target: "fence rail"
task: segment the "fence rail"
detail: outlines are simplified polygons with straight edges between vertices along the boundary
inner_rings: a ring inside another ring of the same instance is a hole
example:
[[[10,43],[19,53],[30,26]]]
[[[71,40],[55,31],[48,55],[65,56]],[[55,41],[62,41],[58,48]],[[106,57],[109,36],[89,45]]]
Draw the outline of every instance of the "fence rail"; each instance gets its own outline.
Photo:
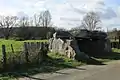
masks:
[[[36,63],[38,64],[40,63],[45,59],[48,52],[48,43],[44,42],[46,43],[40,42],[24,42],[23,49],[23,51],[17,52],[15,55],[14,49],[12,44],[11,43],[11,48],[12,52],[10,54],[6,53],[6,46],[4,45],[2,45],[2,58],[0,62],[1,62],[0,65],[2,65],[0,68],[1,68],[0,70],[5,70],[9,69],[7,70],[14,69],[16,67],[18,67],[24,64],[27,64],[25,65],[30,64]]]
[[[120,49],[120,42],[111,42],[111,48],[115,48]]]
[[[115,48],[120,49],[120,35],[119,38],[115,38],[117,37],[110,39],[111,41],[111,48]]]

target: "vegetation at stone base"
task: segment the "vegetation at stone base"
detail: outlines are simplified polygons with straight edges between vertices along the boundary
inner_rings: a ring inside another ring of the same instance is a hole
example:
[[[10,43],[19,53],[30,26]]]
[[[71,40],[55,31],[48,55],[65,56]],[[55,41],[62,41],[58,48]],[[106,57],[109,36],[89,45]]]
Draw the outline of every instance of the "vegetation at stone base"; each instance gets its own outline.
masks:
[[[112,48],[113,52],[116,52],[120,53],[120,49]]]
[[[3,80],[14,80],[15,78],[15,80],[20,77],[27,77],[25,76],[30,77],[32,75],[34,75],[38,73],[46,73],[50,72],[48,73],[52,72],[50,73],[55,72],[58,70],[64,69],[67,68],[71,68],[80,69],[75,67],[79,66],[84,64],[86,63],[78,62],[78,61],[67,58],[64,56],[58,54],[50,53],[49,52],[48,57],[46,60],[45,59],[43,63],[39,64],[31,64],[27,67],[24,67],[20,69],[18,69],[12,72],[1,73],[0,75],[0,79]]]
[[[66,67],[64,65],[67,65],[73,67],[79,66],[84,64],[86,63],[79,62],[76,60],[71,59],[66,57],[63,55],[61,55],[57,53],[50,53],[47,55],[54,59],[59,59],[61,61],[60,59],[63,59],[64,62],[63,65],[64,63],[63,67]]]

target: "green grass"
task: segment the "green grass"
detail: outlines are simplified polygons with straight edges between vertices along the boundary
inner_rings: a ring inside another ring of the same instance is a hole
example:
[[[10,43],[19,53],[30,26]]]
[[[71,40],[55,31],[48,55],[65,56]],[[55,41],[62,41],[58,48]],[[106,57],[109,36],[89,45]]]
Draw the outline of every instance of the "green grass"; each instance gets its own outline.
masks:
[[[114,48],[112,48],[113,52],[115,52],[120,53],[120,49]]]
[[[11,45],[12,44],[15,52],[22,51],[23,50],[23,46],[24,42],[47,42],[47,40],[30,40],[20,41],[10,40],[0,39],[0,60],[2,55],[1,52],[2,54],[2,45],[5,45],[6,46],[6,50],[7,54],[9,51],[9,53],[12,52]],[[4,75],[0,75],[0,80],[14,80],[15,77],[9,75],[5,75],[4,77]]]
[[[39,64],[35,65],[30,65],[29,68],[25,69],[27,68],[23,69],[18,69],[18,71],[15,71],[19,74],[25,74],[31,76],[29,75],[34,75],[38,73],[44,73],[57,72],[55,71],[67,68],[76,68],[77,66],[86,65],[86,63],[75,61],[77,60],[73,60],[61,55],[53,53],[50,53],[48,54],[49,58],[45,60],[42,64],[38,65]],[[26,42],[47,42],[47,40],[30,40],[22,41],[8,40],[0,39],[0,46],[2,46],[4,44],[6,47],[7,52],[11,52],[11,46],[9,45],[13,44],[14,50],[17,51],[21,51],[23,48],[23,43]],[[109,56],[107,56],[99,58],[95,58],[95,59],[104,63],[105,62],[107,62],[113,60],[120,60],[120,49],[113,49],[113,53],[114,51],[115,53]],[[17,77],[22,77],[14,74],[7,74],[9,75],[0,74],[0,80],[14,80],[16,76]],[[0,47],[0,51],[1,53],[1,49]]]
[[[0,80],[17,80],[13,77],[8,75],[9,76],[1,77],[0,76]]]
[[[30,40],[22,41],[8,40],[0,39],[0,53],[2,50],[2,45],[5,45],[6,47],[6,52],[11,52],[12,51],[11,48],[11,44],[12,44],[15,52],[18,51],[24,50],[23,49],[23,43],[26,42],[47,42],[47,40]]]
[[[36,64],[35,66],[35,64],[31,65],[28,67],[24,69],[24,68],[16,70],[16,71],[12,73],[14,74],[8,73],[2,74],[0,75],[1,79],[0,80],[14,80],[16,78],[22,77],[22,75],[30,76],[33,75],[40,73],[52,73],[62,69],[69,68],[74,68],[80,70],[85,70],[80,68],[78,68],[76,67],[84,64],[82,62],[78,62],[78,61],[67,58],[64,56],[57,54],[53,53],[49,53],[48,55],[49,57],[45,60],[44,61],[44,62],[40,64]]]
[[[23,49],[24,44],[23,46],[24,42],[47,42],[47,40],[30,40],[20,41],[10,40],[0,39],[0,60],[2,56],[2,45],[5,45],[6,47],[6,52],[9,53],[13,52],[12,51],[11,46],[12,43],[14,51],[15,52],[17,53],[24,50]],[[9,54],[9,55],[10,55],[11,54]]]
[[[112,42],[119,42],[119,39],[116,40],[116,41],[113,39],[109,40]]]
[[[63,59],[64,63],[63,64],[72,66],[73,67],[79,66],[84,64],[85,63],[79,62],[77,61],[66,57],[58,54],[59,53],[50,53],[47,55],[54,59]],[[58,63],[59,63],[59,62],[58,61]]]

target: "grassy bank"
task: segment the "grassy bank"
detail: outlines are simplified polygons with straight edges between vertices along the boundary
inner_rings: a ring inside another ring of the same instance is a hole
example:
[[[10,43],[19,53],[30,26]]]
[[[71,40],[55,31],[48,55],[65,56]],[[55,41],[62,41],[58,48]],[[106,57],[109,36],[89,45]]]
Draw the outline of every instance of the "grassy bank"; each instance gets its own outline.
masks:
[[[34,75],[38,73],[48,73],[57,72],[55,71],[67,68],[74,68],[78,69],[75,67],[82,65],[86,63],[78,62],[78,61],[67,58],[64,56],[62,56],[58,54],[49,53],[48,56],[49,57],[45,60],[44,61],[44,62],[38,65],[39,64],[35,65],[33,64],[28,66],[27,68],[22,68],[17,70],[10,73],[1,73],[0,75],[1,79],[0,80],[14,80],[15,79],[16,80],[16,78],[23,77],[23,76],[26,77],[24,76],[30,77],[28,76]]]
[[[30,77],[32,75],[34,75],[40,73],[50,73],[55,72],[62,69],[69,68],[73,68],[78,69],[77,66],[85,65],[88,63],[78,62],[78,61],[67,58],[64,56],[60,55],[56,53],[57,54],[53,53],[49,53],[48,56],[49,57],[45,60],[44,61],[44,62],[38,65],[37,63],[37,65],[33,64],[28,66],[29,67],[24,68],[26,67],[13,71],[15,72],[7,73],[2,74],[4,73],[2,73],[0,74],[1,80],[12,80],[16,79],[15,80],[20,77],[27,77],[25,76]],[[113,54],[112,54],[108,56],[103,56],[98,58],[94,58],[94,59],[103,63],[104,63],[115,60],[120,60],[120,50],[116,49],[113,49]],[[96,65],[95,63],[94,65]]]

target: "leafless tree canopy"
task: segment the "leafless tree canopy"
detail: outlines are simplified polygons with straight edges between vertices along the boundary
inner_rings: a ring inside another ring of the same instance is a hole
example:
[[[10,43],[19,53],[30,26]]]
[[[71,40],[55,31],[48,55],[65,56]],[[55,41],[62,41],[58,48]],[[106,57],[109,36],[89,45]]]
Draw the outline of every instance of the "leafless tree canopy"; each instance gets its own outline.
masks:
[[[34,16],[34,20],[35,26],[39,27],[37,26],[47,27],[51,25],[51,15],[49,11],[47,10],[45,11],[43,11],[38,14],[39,15],[35,14]]]
[[[41,22],[41,15],[40,17],[41,14],[42,13],[38,14],[40,15],[34,14],[34,22],[36,27],[40,26]]]
[[[102,27],[97,26],[99,25],[101,21],[99,16],[97,15],[98,14],[94,12],[90,12],[86,14],[82,21],[82,25],[81,26],[88,30],[93,31],[93,30],[101,28]]]
[[[0,27],[3,28],[10,28],[14,26],[17,20],[17,17],[15,16],[0,16]]]
[[[8,39],[9,35],[10,35],[10,31],[11,31],[13,26],[16,24],[17,18],[16,16],[0,16],[0,28],[4,28],[3,29],[2,33],[3,32],[5,38]],[[5,28],[7,29],[4,29]]]
[[[29,21],[28,17],[23,16],[23,17],[20,18],[18,22],[18,24],[20,27],[24,27],[29,26]]]
[[[51,15],[49,11],[48,10],[43,12],[42,11],[41,16],[42,26],[44,27],[48,27],[50,25],[51,21]]]

